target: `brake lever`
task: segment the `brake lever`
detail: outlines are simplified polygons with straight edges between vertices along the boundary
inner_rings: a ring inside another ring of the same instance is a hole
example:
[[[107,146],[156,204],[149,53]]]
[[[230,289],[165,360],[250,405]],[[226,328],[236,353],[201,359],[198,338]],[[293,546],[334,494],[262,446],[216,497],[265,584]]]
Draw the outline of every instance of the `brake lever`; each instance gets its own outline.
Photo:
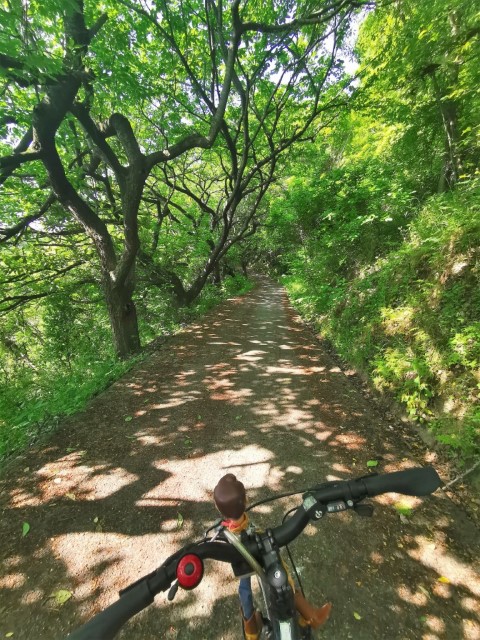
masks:
[[[365,504],[356,504],[353,508],[356,514],[362,517],[373,517],[374,507],[373,505],[368,503],[363,503]]]
[[[170,589],[167,596],[168,601],[173,601],[178,590],[179,586],[179,584],[178,580],[175,580]]]

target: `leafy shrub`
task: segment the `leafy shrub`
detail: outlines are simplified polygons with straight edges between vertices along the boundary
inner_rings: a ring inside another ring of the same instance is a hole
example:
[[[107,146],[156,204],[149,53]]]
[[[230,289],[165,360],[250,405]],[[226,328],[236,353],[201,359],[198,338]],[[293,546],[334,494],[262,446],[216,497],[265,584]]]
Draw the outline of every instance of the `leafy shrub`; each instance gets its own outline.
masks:
[[[401,242],[369,263],[365,262],[363,250],[349,249],[348,262],[357,266],[352,278],[339,277],[329,267],[350,241],[340,226],[325,233],[315,249],[314,243],[290,257],[290,273],[283,279],[293,303],[306,318],[315,322],[319,331],[333,342],[341,355],[368,374],[377,388],[390,393],[403,404],[411,418],[429,423],[440,441],[448,444],[462,455],[469,455],[480,446],[478,401],[480,385],[480,192],[478,179],[465,184],[454,193],[431,197],[406,228]]]

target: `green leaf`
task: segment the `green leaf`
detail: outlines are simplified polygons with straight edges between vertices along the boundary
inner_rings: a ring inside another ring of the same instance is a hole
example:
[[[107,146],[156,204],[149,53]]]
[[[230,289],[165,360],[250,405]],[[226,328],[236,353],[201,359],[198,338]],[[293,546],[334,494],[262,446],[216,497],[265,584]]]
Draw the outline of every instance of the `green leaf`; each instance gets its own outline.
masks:
[[[60,606],[64,605],[66,602],[72,598],[73,594],[71,591],[64,589],[60,589],[52,594],[53,599],[54,598],[57,605]]]
[[[378,464],[379,464],[377,460],[370,460],[368,461],[366,466],[370,468],[378,466]]]
[[[125,422],[129,422],[133,420],[133,417],[131,416],[126,416],[124,419]]]
[[[30,529],[30,525],[28,522],[24,522],[22,526],[22,537],[24,537],[29,533]]]
[[[354,611],[353,614],[354,618],[357,620],[361,620],[362,618],[362,617],[358,612]]]
[[[399,514],[404,516],[411,517],[413,514],[413,509],[409,506],[404,504],[404,503],[399,502],[394,504],[394,507]]]
[[[181,529],[184,523],[184,519],[181,513],[178,513],[177,518],[177,529]]]

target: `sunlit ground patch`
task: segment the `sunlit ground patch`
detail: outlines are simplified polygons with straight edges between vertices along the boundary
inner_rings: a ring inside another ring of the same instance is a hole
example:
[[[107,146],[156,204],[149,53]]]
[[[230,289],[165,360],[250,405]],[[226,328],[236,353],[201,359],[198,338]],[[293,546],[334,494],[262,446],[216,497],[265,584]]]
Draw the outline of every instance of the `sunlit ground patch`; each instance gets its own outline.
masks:
[[[448,550],[445,545],[424,536],[415,536],[416,549],[411,549],[407,552],[412,558],[420,562],[425,566],[435,571],[439,578],[444,577],[448,580],[450,585],[457,585],[462,587],[476,597],[480,597],[480,578],[476,572],[468,565],[455,558]]]
[[[78,499],[89,500],[105,498],[117,492],[122,488],[138,480],[138,476],[127,471],[120,467],[110,467],[106,465],[93,465],[79,464],[79,460],[74,454],[47,464],[40,468],[37,473],[40,480],[36,488],[41,492],[42,501],[56,499],[65,496],[70,499]]]
[[[269,487],[275,488],[278,484],[271,462],[273,455],[270,451],[259,446],[250,445],[238,450],[227,450],[199,456],[195,463],[195,482],[187,481],[191,473],[191,461],[187,459],[155,463],[156,468],[165,472],[168,477],[153,489],[146,493],[136,502],[137,506],[147,506],[153,499],[158,505],[158,500],[168,499],[174,494],[178,500],[211,502],[215,485],[222,476],[229,472],[235,473],[248,489],[254,488]]]

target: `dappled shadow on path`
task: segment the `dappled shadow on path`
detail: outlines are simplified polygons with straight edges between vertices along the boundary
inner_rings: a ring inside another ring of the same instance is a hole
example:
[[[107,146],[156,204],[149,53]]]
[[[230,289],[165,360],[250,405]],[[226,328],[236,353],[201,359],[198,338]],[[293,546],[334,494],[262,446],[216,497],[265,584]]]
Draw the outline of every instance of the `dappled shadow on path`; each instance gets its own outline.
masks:
[[[414,465],[409,452],[400,445],[398,434],[372,408],[359,389],[293,316],[280,289],[267,282],[245,297],[230,301],[210,314],[203,322],[175,337],[65,425],[44,448],[25,456],[4,480],[1,535],[4,542],[0,602],[0,635],[14,630],[16,638],[60,638],[93,611],[114,600],[116,591],[155,567],[174,550],[198,536],[217,516],[212,503],[212,489],[223,474],[232,470],[247,486],[250,500],[326,480],[365,474],[367,460],[375,459],[386,472]],[[402,509],[412,508],[414,516],[401,519],[392,504],[400,499],[393,496],[379,498],[376,517],[366,520],[346,514],[309,527],[293,547],[308,594],[319,602],[327,597],[334,602],[334,613],[322,638],[422,638],[426,640],[480,637],[478,612],[480,580],[470,562],[478,541],[472,524],[440,494],[426,500],[402,499]],[[178,595],[175,604],[151,609],[130,623],[122,638],[238,638],[237,601],[229,568],[214,566],[196,592]],[[294,497],[276,506],[263,506],[254,519],[262,526],[278,524],[284,509],[295,504]],[[50,596],[58,589],[69,589],[75,596],[60,608]],[[30,523],[30,533],[22,539],[22,522]]]

